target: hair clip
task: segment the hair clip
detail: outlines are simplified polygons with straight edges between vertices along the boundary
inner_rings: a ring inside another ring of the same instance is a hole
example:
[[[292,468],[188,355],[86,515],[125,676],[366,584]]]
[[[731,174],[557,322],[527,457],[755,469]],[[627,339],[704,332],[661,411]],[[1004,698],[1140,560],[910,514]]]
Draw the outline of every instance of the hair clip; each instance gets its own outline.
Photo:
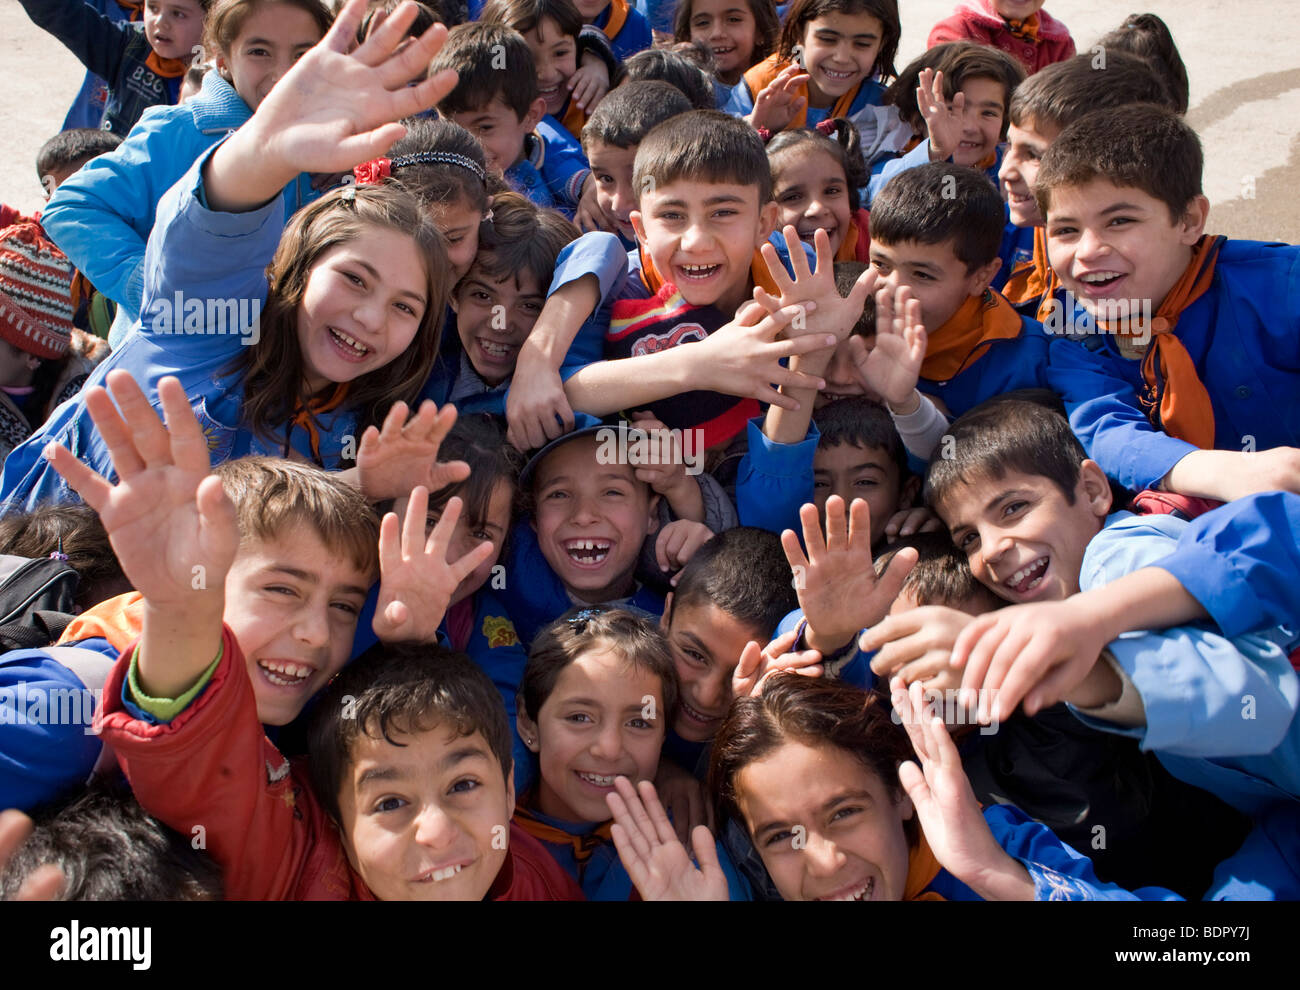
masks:
[[[357,193],[357,189],[356,185],[350,184],[343,188],[340,198],[345,202],[354,204]]]
[[[68,555],[63,551],[62,536],[60,535],[58,542],[58,547],[56,551],[50,553],[49,558],[52,559],[65,562],[69,560]]]
[[[836,119],[832,118],[827,118],[815,124],[815,130],[824,135],[829,137],[835,134],[837,129]]]
[[[408,155],[400,156],[391,160],[390,168],[395,169],[415,164],[443,164],[457,166],[472,172],[482,182],[486,182],[486,177],[483,168],[471,159],[458,153],[435,151],[425,151]]]
[[[587,624],[594,618],[603,613],[604,609],[598,608],[587,608],[583,609],[567,620],[568,624],[573,628],[574,632],[580,635],[585,633]]]
[[[389,158],[379,158],[356,165],[352,171],[357,183],[362,185],[377,184],[383,179],[390,176],[392,163]]]

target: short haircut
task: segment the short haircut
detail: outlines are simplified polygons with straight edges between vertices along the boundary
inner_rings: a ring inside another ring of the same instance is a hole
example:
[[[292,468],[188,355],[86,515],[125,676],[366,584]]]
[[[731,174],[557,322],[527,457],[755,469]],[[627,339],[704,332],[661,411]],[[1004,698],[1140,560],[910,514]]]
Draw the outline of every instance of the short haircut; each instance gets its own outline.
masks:
[[[953,543],[947,532],[922,532],[899,538],[890,544],[873,562],[877,574],[882,574],[899,550],[910,547],[917,550],[919,559],[904,580],[903,591],[909,593],[919,606],[939,605],[956,608],[973,597],[989,591],[974,576],[966,556]]]
[[[754,186],[758,193],[758,207],[762,207],[772,199],[772,177],[764,146],[756,131],[743,120],[715,110],[695,110],[674,117],[654,127],[644,138],[637,151],[632,182],[638,192],[646,188],[647,179],[659,187],[682,181]]]
[[[1163,81],[1141,58],[1117,50],[1104,52],[1104,62],[1099,62],[1097,56],[1084,54],[1047,66],[1030,76],[1018,86],[1012,97],[1009,110],[1010,122],[1018,126],[1033,126],[1036,130],[1063,129],[1082,116],[1094,110],[1111,109],[1135,102],[1154,103],[1174,108],[1175,103]]]
[[[1005,205],[987,177],[975,169],[944,162],[932,162],[898,173],[887,182],[873,201],[871,211],[871,238],[884,244],[917,243],[931,245],[950,243],[955,256],[965,264],[968,274],[998,258],[1005,224]]]
[[[584,151],[590,154],[590,144],[594,142],[625,150],[638,146],[648,132],[663,121],[692,109],[690,102],[681,91],[669,83],[658,80],[641,80],[628,83],[613,90],[602,100],[586,121],[581,134]]]
[[[774,136],[766,148],[773,175],[774,185],[780,172],[776,165],[781,156],[811,149],[819,150],[831,156],[844,170],[850,209],[855,212],[861,207],[860,189],[866,186],[870,178],[861,150],[859,132],[851,121],[841,118],[829,118],[827,123],[832,133],[828,134],[816,129],[798,128],[787,129]]]
[[[936,68],[943,73],[943,86],[946,99],[953,100],[967,80],[979,78],[991,79],[1003,86],[1001,137],[1005,139],[1009,122],[1009,108],[1013,93],[1026,77],[1024,68],[1019,61],[999,49],[986,45],[963,41],[937,46],[943,50]]]
[[[620,86],[630,82],[656,80],[666,82],[684,94],[694,110],[716,109],[717,101],[713,75],[713,62],[711,54],[703,43],[682,42],[667,48],[652,48],[636,53],[624,61],[619,79]]]
[[[519,691],[519,709],[535,722],[539,716],[540,710],[552,693],[563,669],[589,651],[602,648],[614,651],[630,666],[658,677],[662,685],[662,716],[670,726],[675,718],[678,694],[676,668],[665,636],[657,624],[644,616],[625,609],[597,607],[574,608],[539,632],[533,641]]]
[[[479,21],[459,25],[451,30],[445,43],[430,65],[430,77],[445,69],[454,69],[458,74],[458,83],[438,105],[439,111],[446,115],[482,110],[495,98],[500,98],[522,121],[540,95],[534,55],[522,35],[504,24]]]
[[[293,526],[308,526],[332,552],[344,555],[361,571],[373,574],[378,573],[378,517],[363,495],[331,472],[310,465],[273,457],[251,456],[224,462],[213,469],[234,505],[242,542],[250,540],[269,541],[284,537]]]
[[[479,21],[485,23],[496,23],[506,25],[522,35],[537,29],[542,20],[548,18],[554,20],[562,34],[576,39],[583,26],[583,17],[571,0],[489,0],[480,14]]]
[[[1062,492],[1069,504],[1073,504],[1082,465],[1087,455],[1064,415],[1042,404],[1022,398],[999,397],[980,404],[957,419],[943,438],[944,449],[952,455],[931,460],[927,471],[923,493],[926,504],[937,508],[959,485],[986,478],[1001,479],[1011,472],[1047,478]]]
[[[433,119],[415,117],[402,120],[408,132],[393,145],[388,154],[390,161],[429,152],[439,152],[458,156],[477,167],[477,171],[462,164],[444,161],[403,163],[391,169],[392,177],[417,196],[422,204],[435,207],[464,203],[483,214],[488,209],[488,196],[485,178],[487,171],[482,145],[468,130],[446,118]]]
[[[1160,17],[1151,13],[1130,15],[1121,26],[1105,35],[1097,42],[1098,46],[1108,51],[1120,51],[1136,55],[1161,76],[1174,103],[1173,109],[1180,114],[1186,114],[1189,106],[1189,81],[1186,68],[1168,27]]]
[[[320,0],[216,0],[205,20],[203,42],[206,58],[211,59],[219,54],[228,55],[248,19],[260,10],[273,4],[295,7],[308,13],[315,21],[323,38],[333,24],[334,16],[328,6]]]
[[[115,150],[122,142],[122,137],[107,131],[90,128],[77,128],[63,131],[46,141],[39,149],[36,162],[38,176],[44,183],[44,177],[56,172],[68,172],[79,168],[91,159]]]
[[[179,834],[149,815],[138,803],[127,786],[114,776],[94,778],[85,789],[63,803],[34,811],[35,829],[0,871],[0,901],[14,898],[26,877],[43,864],[59,866],[66,879],[56,899],[64,901],[152,901],[219,900],[224,897],[221,868],[212,858],[192,845],[192,836]]]
[[[846,299],[850,296],[859,278],[870,266],[865,263],[854,261],[840,261],[833,264],[837,292]],[[873,296],[868,293],[861,314],[850,331],[850,336],[859,336],[872,341],[876,334],[875,320],[875,302]]]
[[[908,475],[906,448],[887,410],[880,404],[861,396],[849,396],[829,403],[813,415],[820,437],[818,448],[848,445],[863,449],[875,448],[884,451],[899,468],[900,484]]]
[[[808,23],[828,14],[870,15],[882,23],[882,37],[874,65],[874,76],[885,85],[896,75],[895,62],[901,31],[897,0],[793,0],[786,12],[777,48],[780,59],[792,59],[795,46],[802,44],[804,30]]]
[[[566,245],[578,238],[580,233],[575,225],[554,210],[539,207],[523,196],[511,190],[493,195],[491,202],[492,219],[485,224],[471,272],[478,270],[493,280],[499,280],[526,272],[533,275],[544,293],[549,286],[558,255]]]
[[[1054,188],[1077,187],[1101,178],[1119,187],[1137,188],[1167,205],[1172,223],[1182,217],[1192,200],[1202,193],[1203,154],[1200,140],[1183,118],[1168,110],[1151,104],[1137,104],[1087,114],[1065,129],[1047,150],[1042,159],[1033,191],[1043,217],[1047,217]]]
[[[751,54],[750,64],[756,64],[769,56],[775,48],[780,32],[780,22],[775,3],[771,0],[742,0],[748,8],[755,21],[753,50]],[[674,38],[679,43],[691,42],[691,22],[694,11],[692,0],[680,0],[677,6],[673,27]]]
[[[673,608],[713,604],[755,633],[755,638],[765,643],[770,638],[782,618],[799,606],[793,585],[791,569],[778,536],[768,530],[741,526],[721,531],[702,545],[679,574],[673,593]]]
[[[413,734],[448,728],[463,737],[479,732],[500,764],[504,778],[508,779],[513,765],[511,728],[502,697],[487,674],[465,655],[436,645],[420,643],[377,644],[351,663],[331,682],[314,708],[308,730],[310,776],[316,796],[332,819],[342,825],[339,795],[353,765],[355,744],[363,735],[373,739],[391,739],[391,733]]]

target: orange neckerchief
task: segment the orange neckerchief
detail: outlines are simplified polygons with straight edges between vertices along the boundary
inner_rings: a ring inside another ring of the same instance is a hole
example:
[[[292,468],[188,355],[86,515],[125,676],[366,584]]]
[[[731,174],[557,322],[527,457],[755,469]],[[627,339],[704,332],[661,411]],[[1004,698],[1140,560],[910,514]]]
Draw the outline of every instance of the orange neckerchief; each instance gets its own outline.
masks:
[[[864,209],[859,209],[852,216],[844,238],[834,257],[834,261],[855,261],[865,263],[869,262],[869,212]]]
[[[567,101],[560,122],[565,129],[576,138],[580,138],[581,133],[587,119],[587,114],[570,95]]]
[[[605,26],[601,29],[611,43],[619,34],[627,19],[629,10],[629,6],[626,0],[610,0],[609,9],[609,17]]]
[[[930,849],[922,831],[919,837],[917,845],[910,851],[908,871],[902,901],[945,901],[944,897],[936,892],[925,890],[943,869]]]
[[[1033,43],[1037,43],[1040,20],[1039,14],[1035,12],[1023,20],[1007,20],[1007,25],[1009,32],[1013,37]]]
[[[304,404],[300,402],[296,411],[290,420],[289,436],[295,427],[302,427],[308,432],[314,461],[320,465],[319,434],[316,422],[316,417],[339,407],[348,395],[350,383],[337,383],[329,397],[323,400],[319,397],[313,397]]]
[[[779,297],[780,291],[770,273],[761,253],[756,249],[753,254],[750,274],[753,284],[761,287],[770,294]],[[652,294],[658,293],[667,281],[657,270],[648,252],[641,246],[640,256],[641,264],[641,274],[643,283]]]
[[[143,596],[138,592],[130,592],[100,602],[72,620],[58,640],[58,645],[74,644],[85,639],[103,637],[120,653],[143,634]]]
[[[1021,330],[1021,318],[1004,296],[987,288],[982,296],[968,298],[948,321],[930,335],[921,371],[921,377],[933,382],[947,382],[980,357],[995,340],[1016,338]]]
[[[773,54],[745,72],[743,77],[755,101],[762,89],[772,82],[781,71],[791,62],[787,59],[781,60],[778,54]],[[828,118],[848,118],[854,100],[859,92],[860,84],[837,99]],[[785,129],[806,127],[807,103],[792,119]],[[809,96],[806,82],[799,89],[799,94],[807,100]]]
[[[1001,291],[1004,296],[1017,306],[1032,300],[1038,300],[1036,319],[1040,322],[1045,321],[1050,312],[1050,302],[1060,285],[1059,279],[1050,265],[1047,254],[1045,228],[1040,226],[1035,228],[1032,260],[1023,264],[1013,272]]]
[[[575,858],[580,867],[584,865],[595,851],[605,844],[612,842],[611,828],[613,820],[606,821],[597,826],[592,832],[585,834],[574,834],[537,819],[532,811],[521,802],[517,805],[514,817],[515,822],[527,833],[540,841],[563,846],[568,845],[572,846]]]
[[[146,60],[146,66],[157,75],[164,78],[175,78],[183,76],[187,72],[190,62],[186,59],[178,59],[162,58],[152,50]]]
[[[1203,449],[1214,449],[1215,425],[1212,402],[1189,353],[1174,332],[1181,313],[1208,290],[1213,281],[1218,253],[1226,237],[1205,235],[1197,243],[1188,267],[1163,300],[1149,327],[1126,325],[1116,331],[1121,336],[1146,338],[1148,330],[1152,344],[1141,361],[1146,388],[1139,398],[1151,422],[1167,433]]]
[[[983,159],[976,163],[975,167],[983,171],[990,169],[997,162],[997,154],[996,149]]]

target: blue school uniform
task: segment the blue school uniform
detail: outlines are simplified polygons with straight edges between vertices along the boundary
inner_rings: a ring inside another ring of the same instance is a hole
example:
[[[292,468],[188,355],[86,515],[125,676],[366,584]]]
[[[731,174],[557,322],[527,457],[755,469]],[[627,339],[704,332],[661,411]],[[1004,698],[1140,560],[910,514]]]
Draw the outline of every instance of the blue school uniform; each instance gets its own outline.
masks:
[[[650,23],[642,12],[629,3],[625,20],[618,32],[611,37],[606,33],[616,61],[620,64],[638,52],[651,48],[653,41],[653,37]],[[612,5],[607,4],[591,23],[605,32],[610,18]]]
[[[930,163],[930,139],[925,138],[909,151],[883,164],[880,170],[872,176],[864,190],[863,203],[868,209],[878,193],[891,178],[906,170]],[[1007,145],[1003,142],[995,148],[994,162],[982,171],[995,188],[999,187],[998,173]],[[951,163],[952,157],[944,160]],[[1032,231],[1030,247],[1032,253]]]
[[[558,210],[571,221],[581,198],[582,188],[590,170],[580,144],[557,120],[548,115],[542,119],[533,133],[525,138],[524,156],[505,172],[505,179],[511,187],[537,205]]]
[[[68,111],[60,131],[83,128],[100,129],[108,92],[108,83],[103,77],[87,69],[80,89]],[[129,21],[132,13],[114,0],[84,0],[87,4],[113,22]]]
[[[800,532],[799,510],[801,506],[814,500],[813,460],[821,437],[815,423],[811,423],[804,439],[794,444],[777,443],[769,439],[762,431],[763,420],[761,416],[747,423],[747,449],[740,463],[735,490],[736,504],[741,525],[762,528],[778,534],[788,528]]]
[[[1049,340],[1038,322],[1027,317],[1021,317],[1021,331],[1017,337],[991,341],[986,352],[946,382],[935,382],[923,377],[918,380],[917,389],[927,395],[942,401],[952,417],[956,418],[983,401],[1017,389],[1046,387],[1049,352]]]
[[[1003,263],[991,284],[991,288],[1001,292],[1012,272],[1024,264],[1032,261],[1034,246],[1034,227],[1020,227],[1011,222],[1007,211],[1007,218],[998,255]],[[1036,315],[1032,312],[1026,315]]]
[[[636,0],[635,5],[636,10],[646,19],[653,31],[671,35],[674,30],[675,17],[679,0]]]
[[[1210,288],[1180,314],[1175,332],[1193,361],[1213,405],[1216,449],[1235,450],[1300,446],[1300,260],[1300,247],[1227,239],[1220,251]],[[1112,335],[1097,332],[1081,338],[1053,340],[1048,383],[1064,398],[1072,427],[1089,454],[1109,476],[1134,491],[1154,487],[1183,457],[1199,448],[1155,428],[1137,398],[1145,388],[1140,359],[1123,358]]]

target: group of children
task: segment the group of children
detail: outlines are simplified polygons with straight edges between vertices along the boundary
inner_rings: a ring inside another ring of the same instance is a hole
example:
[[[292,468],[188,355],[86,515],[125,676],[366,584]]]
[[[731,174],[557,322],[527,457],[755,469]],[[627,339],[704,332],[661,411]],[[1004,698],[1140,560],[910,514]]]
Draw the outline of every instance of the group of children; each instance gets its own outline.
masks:
[[[314,0],[144,0],[143,28],[77,0],[22,1],[108,82],[103,133],[71,129],[45,148],[49,206],[0,232],[6,454],[0,479],[0,597],[0,802],[37,820],[0,875],[2,896],[276,899],[1290,899],[1300,896],[1300,414],[1300,250],[1208,235],[1200,140],[1184,121],[1187,77],[1162,21],[1143,14],[1106,38],[1101,68],[1035,0],[970,0],[932,32],[930,50],[898,73],[895,0],[682,0],[677,4],[493,0],[480,7],[352,0],[335,13]],[[180,103],[167,82],[185,75],[190,36],[200,37],[201,88]],[[6,812],[0,854],[32,824]],[[19,595],[34,564],[54,576]]]

